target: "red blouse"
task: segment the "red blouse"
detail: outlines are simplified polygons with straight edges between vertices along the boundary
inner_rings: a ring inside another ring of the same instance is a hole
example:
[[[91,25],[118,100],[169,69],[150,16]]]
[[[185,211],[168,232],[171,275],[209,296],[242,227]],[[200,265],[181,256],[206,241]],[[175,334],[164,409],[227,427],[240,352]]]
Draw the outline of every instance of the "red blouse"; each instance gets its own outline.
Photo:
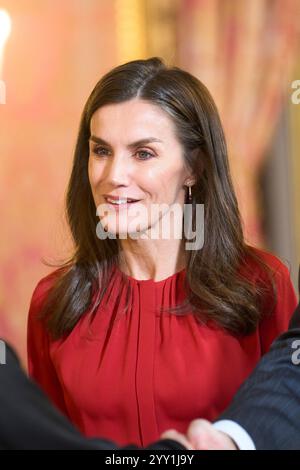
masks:
[[[286,329],[297,302],[287,268],[274,256],[259,251],[266,262],[277,271],[275,278],[278,294],[278,301],[272,314],[261,322],[255,333],[238,339],[223,331],[199,324],[192,314],[182,316],[166,313],[155,313],[155,306],[169,307],[180,303],[186,296],[183,286],[185,269],[157,283],[152,280],[137,280],[127,275],[133,289],[129,310],[124,314],[121,309],[126,305],[126,291],[119,267],[115,271],[113,281],[109,284],[103,300],[91,323],[89,315],[83,316],[68,336],[56,341],[51,341],[42,324],[37,318],[47,289],[52,279],[51,275],[41,280],[34,291],[29,312],[28,329],[28,353],[30,374],[40,385],[52,400],[86,436],[96,436],[110,439],[121,445],[129,443],[145,446],[158,439],[162,432],[170,428],[185,432],[190,421],[199,417],[214,420],[226,408],[236,391],[277,336]],[[262,273],[253,265],[253,282],[257,281]],[[271,292],[265,299],[266,311],[271,303]],[[120,292],[119,302],[115,300]]]

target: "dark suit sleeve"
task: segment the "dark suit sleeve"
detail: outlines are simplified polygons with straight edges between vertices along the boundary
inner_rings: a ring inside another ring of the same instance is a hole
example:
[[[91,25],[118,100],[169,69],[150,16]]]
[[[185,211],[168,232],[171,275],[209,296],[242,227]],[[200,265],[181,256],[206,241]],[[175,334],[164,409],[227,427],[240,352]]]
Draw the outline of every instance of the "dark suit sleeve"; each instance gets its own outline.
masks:
[[[300,303],[291,321],[293,328],[279,337],[273,344],[269,352],[262,359],[254,371],[235,396],[231,404],[219,418],[233,420],[242,426],[249,434],[253,440],[257,449],[275,449],[279,450],[294,449],[300,449]]]
[[[6,351],[6,364],[0,364],[0,449],[45,449],[96,450],[119,449],[114,443],[106,440],[84,438],[66,419],[63,415],[58,412],[47,399],[44,394],[34,383],[29,380],[21,369],[16,355],[7,344]],[[153,444],[150,449],[181,450],[185,448],[171,440],[165,440]],[[128,446],[127,449],[136,449],[136,446]]]

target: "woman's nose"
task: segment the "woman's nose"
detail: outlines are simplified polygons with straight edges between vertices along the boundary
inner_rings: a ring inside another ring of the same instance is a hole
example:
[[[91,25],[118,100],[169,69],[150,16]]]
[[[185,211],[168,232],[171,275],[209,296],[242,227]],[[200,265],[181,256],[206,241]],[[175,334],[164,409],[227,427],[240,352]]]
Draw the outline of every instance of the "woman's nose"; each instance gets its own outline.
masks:
[[[120,155],[116,155],[112,158],[111,158],[108,164],[107,169],[107,179],[111,182],[117,184],[125,184],[128,182],[128,178],[129,166],[128,159],[126,159],[126,156]]]

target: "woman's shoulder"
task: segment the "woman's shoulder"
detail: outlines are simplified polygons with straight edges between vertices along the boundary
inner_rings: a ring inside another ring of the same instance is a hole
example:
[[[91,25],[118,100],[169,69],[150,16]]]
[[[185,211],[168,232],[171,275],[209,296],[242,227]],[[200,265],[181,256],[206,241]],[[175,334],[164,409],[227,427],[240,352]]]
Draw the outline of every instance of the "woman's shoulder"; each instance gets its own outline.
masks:
[[[61,276],[65,271],[65,268],[58,268],[50,273],[39,280],[33,292],[31,302],[31,307],[33,306],[40,307],[42,303],[47,296],[54,284]]]
[[[252,271],[252,275],[258,276],[259,278],[268,279],[270,278],[270,274],[274,279],[285,278],[290,278],[290,273],[288,268],[286,265],[279,257],[268,251],[257,248],[258,247],[247,246],[248,250],[247,259],[248,268]]]
[[[265,263],[271,268],[278,269],[287,269],[286,265],[281,261],[279,257],[272,253],[266,250],[263,250],[253,246],[248,245],[247,247],[250,251],[253,254],[260,259]]]

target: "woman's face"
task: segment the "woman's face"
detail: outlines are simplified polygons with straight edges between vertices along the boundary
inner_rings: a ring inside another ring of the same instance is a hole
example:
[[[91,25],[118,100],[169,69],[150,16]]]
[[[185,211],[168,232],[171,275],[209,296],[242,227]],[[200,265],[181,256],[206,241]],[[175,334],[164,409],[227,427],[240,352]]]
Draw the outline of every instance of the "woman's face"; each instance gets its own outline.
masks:
[[[184,185],[190,175],[184,164],[183,149],[176,137],[174,125],[169,116],[157,106],[140,99],[133,99],[122,103],[103,106],[94,113],[91,120],[90,129],[88,174],[92,192],[96,207],[100,206],[102,210],[98,211],[102,226],[108,231],[115,234],[139,232],[146,232],[150,228],[155,226],[162,217],[166,217],[172,204],[178,203],[183,207],[186,189]],[[123,199],[124,198],[133,199],[138,202],[115,204],[108,197]],[[164,204],[162,212],[151,211],[152,205]]]

